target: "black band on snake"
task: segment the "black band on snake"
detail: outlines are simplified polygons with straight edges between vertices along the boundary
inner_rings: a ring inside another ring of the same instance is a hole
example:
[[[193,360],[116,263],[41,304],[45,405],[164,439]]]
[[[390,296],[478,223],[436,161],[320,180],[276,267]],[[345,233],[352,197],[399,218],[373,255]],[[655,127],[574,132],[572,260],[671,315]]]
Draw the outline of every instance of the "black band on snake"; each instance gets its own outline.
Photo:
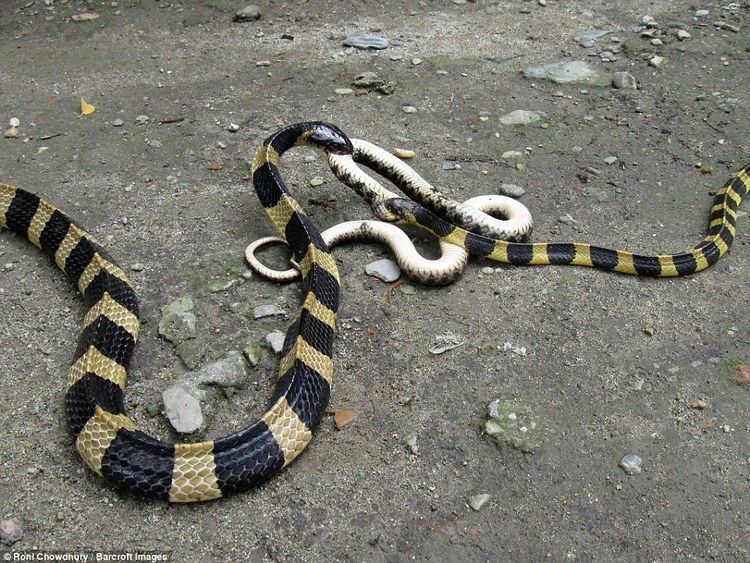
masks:
[[[108,481],[133,492],[174,502],[204,501],[243,491],[263,482],[296,458],[310,441],[312,433],[323,417],[328,403],[333,370],[332,349],[339,298],[339,280],[335,261],[319,232],[286,187],[277,168],[281,155],[293,146],[307,145],[332,154],[352,155],[353,147],[347,136],[337,128],[317,121],[290,126],[269,137],[257,150],[252,160],[252,177],[255,190],[269,216],[292,249],[303,275],[301,303],[286,334],[275,390],[268,410],[258,421],[225,438],[197,443],[168,444],[139,431],[124,410],[124,388],[127,371],[140,328],[137,296],[123,271],[94,239],[52,205],[29,192],[0,183],[0,224],[24,237],[47,253],[82,293],[87,310],[68,380],[65,409],[78,452],[87,464]],[[638,275],[669,276],[690,274],[710,266],[728,251],[734,237],[737,207],[750,186],[750,164],[735,174],[717,194],[711,212],[707,238],[689,251],[673,255],[645,256],[578,243],[542,243],[526,244],[498,241],[451,224],[421,206],[405,199],[391,199],[375,206],[381,219],[405,221],[429,230],[448,242],[464,246],[470,253],[513,264],[573,264]]]

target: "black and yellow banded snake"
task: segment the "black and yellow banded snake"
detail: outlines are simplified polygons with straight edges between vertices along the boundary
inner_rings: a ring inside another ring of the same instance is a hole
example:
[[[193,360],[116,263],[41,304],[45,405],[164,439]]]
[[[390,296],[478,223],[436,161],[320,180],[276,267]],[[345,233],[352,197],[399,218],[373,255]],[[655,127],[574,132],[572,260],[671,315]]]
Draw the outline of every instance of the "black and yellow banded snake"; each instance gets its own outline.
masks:
[[[21,235],[50,255],[81,292],[87,309],[68,381],[66,412],[79,454],[92,469],[114,484],[137,493],[174,502],[204,501],[244,491],[266,480],[297,457],[308,444],[328,405],[333,370],[332,349],[339,299],[339,278],[336,263],[320,234],[282,180],[278,168],[281,156],[290,148],[301,145],[312,146],[329,154],[352,155],[353,147],[348,137],[334,126],[318,122],[306,122],[286,127],[266,139],[253,155],[252,176],[255,190],[272,221],[290,246],[302,273],[301,303],[287,331],[276,386],[267,412],[258,420],[239,431],[217,440],[176,444],[162,442],[138,430],[124,410],[124,388],[127,370],[140,330],[138,299],[126,275],[96,241],[53,205],[24,190],[0,183],[0,225]],[[414,202],[399,198],[378,202],[374,207],[379,219],[404,221],[429,230],[447,242],[465,247],[469,253],[516,265],[557,264],[579,265],[637,275],[670,276],[691,274],[707,268],[727,252],[734,238],[737,208],[750,187],[750,164],[733,175],[717,194],[711,211],[707,236],[691,250],[673,255],[645,256],[578,243],[520,243],[495,240],[455,226]]]

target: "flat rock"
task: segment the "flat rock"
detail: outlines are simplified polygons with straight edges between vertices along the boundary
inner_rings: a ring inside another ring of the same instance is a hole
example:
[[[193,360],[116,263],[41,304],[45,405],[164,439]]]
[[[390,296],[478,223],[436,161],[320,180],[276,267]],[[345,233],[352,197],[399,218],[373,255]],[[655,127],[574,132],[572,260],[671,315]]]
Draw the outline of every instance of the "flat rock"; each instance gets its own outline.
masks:
[[[342,43],[343,46],[352,47],[360,49],[378,49],[380,50],[389,48],[390,43],[388,39],[384,37],[375,35],[358,35],[346,37]]]
[[[593,67],[584,61],[576,60],[577,61],[548,63],[540,66],[526,68],[523,72],[524,76],[528,78],[543,79],[552,81],[556,83],[567,84],[571,83],[588,85],[593,86],[610,86],[612,83],[612,76],[608,73],[599,70]]]
[[[185,434],[190,434],[201,430],[205,424],[199,400],[180,385],[175,385],[165,390],[162,394],[163,401],[166,415],[173,427],[178,433]]]
[[[194,305],[191,297],[180,297],[171,303],[161,308],[162,317],[159,324],[159,333],[162,337],[176,345],[180,344],[186,340],[197,337],[196,324],[197,319],[193,312]]]
[[[603,30],[595,29],[593,30],[587,30],[576,33],[576,37],[578,38],[579,45],[585,48],[589,48],[594,46],[598,38],[613,32],[610,30]]]
[[[615,72],[613,75],[613,87],[620,89],[637,89],[637,83],[635,77],[629,73],[624,71],[619,72]]]
[[[272,304],[265,304],[257,306],[253,309],[253,318],[257,319],[274,316],[282,316],[286,314],[286,311]]]
[[[259,9],[256,5],[248,5],[236,11],[232,20],[236,22],[241,22],[256,21],[261,19],[262,15]]]
[[[271,347],[274,352],[278,354],[282,351],[285,338],[285,334],[280,331],[274,331],[266,335],[265,340]]]
[[[501,124],[514,126],[521,125],[526,125],[536,123],[542,121],[546,116],[545,112],[541,112],[526,110],[515,110],[499,118]]]
[[[23,531],[17,520],[13,519],[9,519],[0,521],[0,543],[6,546],[10,546],[22,539],[23,535]]]
[[[395,261],[388,259],[383,259],[367,264],[365,267],[365,273],[388,283],[398,280],[401,275],[401,271],[398,265]]]
[[[376,88],[384,85],[385,83],[376,73],[369,71],[361,73],[354,78],[352,82],[353,86],[366,89]]]
[[[209,364],[199,370],[186,374],[181,379],[181,383],[191,382],[197,385],[206,386],[214,386],[220,388],[226,395],[228,391],[230,394],[243,387],[248,375],[247,369],[241,353],[237,351],[229,351],[225,357]]]
[[[508,184],[502,183],[499,190],[501,194],[511,197],[515,198],[519,198],[525,194],[525,189],[520,186],[512,184]]]
[[[482,493],[468,497],[467,502],[470,507],[475,511],[479,511],[488,503],[491,498],[490,494]]]

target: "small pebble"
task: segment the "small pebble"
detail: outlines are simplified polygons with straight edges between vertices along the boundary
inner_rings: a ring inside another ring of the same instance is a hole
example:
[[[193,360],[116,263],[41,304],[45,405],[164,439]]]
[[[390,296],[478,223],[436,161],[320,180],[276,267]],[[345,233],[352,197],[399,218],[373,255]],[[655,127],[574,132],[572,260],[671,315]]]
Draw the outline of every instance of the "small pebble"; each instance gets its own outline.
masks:
[[[21,124],[19,119],[15,117],[11,118],[10,117],[9,124],[12,127],[20,127],[20,123]]]
[[[266,335],[265,339],[271,347],[274,352],[278,354],[282,351],[285,337],[284,333],[280,331],[275,331]]]
[[[569,213],[558,218],[558,222],[559,222],[566,225],[573,225],[577,224],[577,222]]]
[[[233,18],[233,21],[238,22],[243,22],[256,21],[261,19],[262,15],[259,9],[256,5],[248,5],[236,11]]]
[[[663,45],[663,41],[661,39],[657,38],[653,38],[654,39],[651,39],[650,43],[655,46],[659,46]]]
[[[112,121],[112,125],[115,127],[119,127],[123,126],[124,123],[122,119],[118,118]]]
[[[635,77],[629,73],[624,71],[619,72],[615,72],[613,75],[613,84],[615,88],[620,89],[637,89],[637,83]]]
[[[411,59],[412,64],[416,66],[422,64],[422,59],[416,57]]]
[[[398,148],[394,150],[395,157],[396,156],[402,159],[409,159],[414,158],[415,154],[415,152],[411,150]]]
[[[334,90],[335,94],[343,96],[346,95],[350,95],[354,93],[354,91],[352,88],[348,88],[344,87],[346,88],[338,88]]]
[[[493,267],[490,267],[489,266],[481,268],[480,272],[485,275],[494,274],[495,270]]]
[[[691,38],[691,34],[687,31],[682,29],[679,29],[676,34],[679,40],[685,40]]]
[[[130,267],[132,271],[136,272],[140,272],[144,270],[145,266],[143,264],[139,263],[133,263]]]
[[[260,60],[255,63],[257,67],[267,67],[271,65],[271,61],[269,60]]]
[[[402,111],[409,114],[416,113],[417,109],[413,106],[409,105],[406,105],[402,106]]]
[[[491,498],[490,494],[479,494],[469,497],[467,500],[468,505],[475,511],[479,511],[488,503]]]
[[[325,181],[322,177],[316,176],[309,180],[309,182],[310,186],[315,187],[322,186],[325,182]]]
[[[703,410],[707,407],[707,403],[705,400],[701,399],[696,399],[691,402],[691,408],[698,410]]]
[[[273,316],[285,315],[285,311],[282,309],[274,305],[265,304],[257,306],[253,309],[253,318],[258,319]]]
[[[342,43],[343,46],[361,49],[387,49],[390,44],[388,39],[384,37],[375,35],[361,35],[357,36],[347,36]]]
[[[629,475],[639,475],[642,471],[642,465],[643,461],[638,455],[634,454],[628,454],[622,458],[619,464],[622,469]]]
[[[520,158],[523,156],[523,153],[519,151],[514,151],[510,150],[512,151],[506,151],[501,155],[501,159],[506,160],[508,160]]]
[[[694,16],[699,18],[701,17],[705,17],[709,15],[709,10],[704,9],[700,9],[695,11]]]
[[[6,546],[10,546],[23,538],[23,531],[17,520],[13,519],[8,519],[6,520],[0,521],[0,542]],[[10,560],[7,557],[6,560]]]
[[[401,271],[398,265],[395,261],[388,259],[383,259],[367,264],[365,267],[366,274],[377,278],[387,283],[395,282],[401,275]]]
[[[500,193],[507,196],[515,198],[519,198],[525,194],[525,189],[520,186],[512,184],[506,184],[502,183],[500,187]]]
[[[240,127],[238,124],[233,123],[229,123],[227,127],[227,130],[231,132],[235,132],[239,131]]]
[[[148,122],[150,118],[146,115],[140,115],[135,118],[135,122],[140,125],[142,125]]]
[[[645,326],[642,330],[644,331],[642,332],[648,336],[654,336],[655,332],[654,328],[651,326]]]
[[[18,136],[19,131],[18,127],[15,127],[11,126],[5,130],[4,135],[5,138],[14,138]]]
[[[606,164],[611,165],[615,163],[618,159],[616,156],[612,155],[609,156],[604,158],[603,160]]]
[[[649,61],[649,65],[655,68],[659,68],[662,65],[664,61],[664,57],[658,56],[660,55],[654,55]]]

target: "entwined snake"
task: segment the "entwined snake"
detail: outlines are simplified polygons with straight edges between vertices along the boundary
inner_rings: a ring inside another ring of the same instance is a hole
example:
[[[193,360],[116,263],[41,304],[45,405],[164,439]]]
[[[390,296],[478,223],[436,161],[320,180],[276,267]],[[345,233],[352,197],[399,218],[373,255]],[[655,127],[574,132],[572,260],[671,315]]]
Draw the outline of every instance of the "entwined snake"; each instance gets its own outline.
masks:
[[[307,445],[326,410],[332,379],[332,348],[339,298],[339,278],[335,261],[319,232],[286,187],[277,169],[281,155],[294,146],[303,145],[318,148],[329,154],[351,155],[354,147],[346,135],[334,126],[318,122],[306,122],[285,128],[267,138],[254,154],[251,174],[256,192],[271,219],[290,246],[302,272],[301,303],[286,334],[276,385],[267,413],[246,428],[218,440],[178,444],[165,443],[142,433],[124,411],[124,387],[127,371],[140,328],[137,297],[124,272],[114,262],[106,251],[89,235],[48,202],[27,191],[0,183],[0,225],[20,234],[49,254],[82,293],[87,309],[72,368],[69,373],[65,407],[70,428],[76,439],[76,448],[86,463],[111,483],[137,493],[176,502],[204,501],[243,491],[261,483],[294,460]],[[465,247],[470,253],[513,264],[573,264],[638,275],[663,276],[685,275],[705,269],[726,253],[734,237],[737,207],[750,186],[750,164],[732,176],[715,197],[706,238],[689,251],[671,255],[645,256],[578,243],[521,243],[501,241],[453,225],[418,204],[399,197],[374,204],[379,219],[404,221],[434,233],[445,241]]]

